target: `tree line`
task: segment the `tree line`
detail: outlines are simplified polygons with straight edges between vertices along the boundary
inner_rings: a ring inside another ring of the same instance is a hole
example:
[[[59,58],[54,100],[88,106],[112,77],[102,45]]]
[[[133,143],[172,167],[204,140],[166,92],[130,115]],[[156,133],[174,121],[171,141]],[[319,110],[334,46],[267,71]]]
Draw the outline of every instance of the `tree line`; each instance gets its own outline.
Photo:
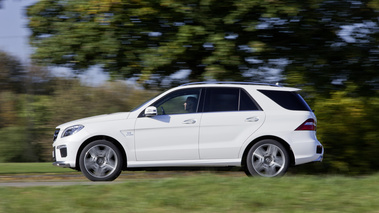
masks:
[[[157,91],[142,89],[135,89],[120,81],[110,81],[102,86],[94,87],[82,85],[77,78],[64,78],[52,76],[46,68],[37,66],[31,67],[23,67],[15,58],[0,52],[0,76],[1,80],[0,97],[0,162],[40,162],[51,161],[52,139],[55,127],[62,123],[81,118],[96,115],[129,110],[151,97],[157,94]],[[318,118],[317,133],[318,138],[325,147],[325,158],[323,163],[304,166],[301,171],[313,173],[315,172],[330,173],[358,174],[376,172],[379,168],[379,164],[376,159],[379,148],[379,134],[377,130],[379,103],[379,96],[367,97],[355,95],[356,85],[350,84],[344,89],[332,91],[328,98],[317,94],[312,88],[304,86],[302,94],[315,112]]]
[[[167,79],[180,70],[191,70],[185,81],[221,80],[246,81],[278,81],[298,85],[298,75],[320,92],[327,96],[330,90],[337,89],[342,85],[338,82],[353,82],[356,86],[355,91],[361,95],[372,96],[378,87],[379,49],[378,45],[379,31],[378,18],[379,0],[354,1],[350,0],[206,0],[141,0],[66,1],[42,0],[28,8],[29,26],[32,32],[30,42],[36,49],[33,58],[39,64],[69,67],[79,72],[93,65],[98,65],[111,74],[117,76],[138,78],[139,82],[149,87],[160,87],[161,79]],[[172,79],[174,85],[184,81]]]

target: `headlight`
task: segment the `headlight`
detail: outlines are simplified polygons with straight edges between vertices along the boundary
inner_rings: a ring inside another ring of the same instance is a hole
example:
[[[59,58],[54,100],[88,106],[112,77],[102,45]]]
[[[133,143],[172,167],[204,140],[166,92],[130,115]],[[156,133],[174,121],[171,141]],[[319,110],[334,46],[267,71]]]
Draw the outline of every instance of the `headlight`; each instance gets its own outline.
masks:
[[[73,126],[67,127],[62,134],[61,138],[62,136],[62,138],[68,136],[72,135],[78,132],[85,127],[82,125],[75,125]]]

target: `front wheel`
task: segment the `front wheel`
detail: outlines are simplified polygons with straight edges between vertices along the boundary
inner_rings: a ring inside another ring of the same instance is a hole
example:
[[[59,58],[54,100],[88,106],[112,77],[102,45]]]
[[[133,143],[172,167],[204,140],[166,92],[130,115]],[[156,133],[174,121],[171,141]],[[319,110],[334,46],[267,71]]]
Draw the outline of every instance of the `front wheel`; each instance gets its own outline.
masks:
[[[281,176],[285,174],[288,168],[289,164],[289,156],[287,151],[282,144],[274,140],[268,139],[260,141],[252,146],[248,153],[246,160],[246,167],[245,171],[247,175],[251,176],[255,176],[272,177]]]
[[[96,181],[111,181],[115,179],[120,175],[122,166],[122,157],[120,152],[116,146],[110,142],[105,140],[98,140],[88,144],[81,152],[79,162],[81,171],[89,180]]]

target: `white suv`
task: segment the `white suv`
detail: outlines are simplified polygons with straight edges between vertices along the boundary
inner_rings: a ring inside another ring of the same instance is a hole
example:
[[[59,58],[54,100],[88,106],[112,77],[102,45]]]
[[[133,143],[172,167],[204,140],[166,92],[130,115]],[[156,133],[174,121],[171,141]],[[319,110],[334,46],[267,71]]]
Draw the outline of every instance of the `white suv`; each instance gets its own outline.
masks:
[[[126,170],[131,168],[217,166],[239,166],[243,167],[247,175],[271,177],[283,175],[290,165],[297,165],[315,161],[322,161],[324,151],[323,147],[316,137],[316,117],[302,97],[296,92],[300,89],[263,84],[228,82],[219,82],[215,83],[192,83],[173,88],[150,100],[130,112],[124,112],[97,116],[73,121],[58,126],[54,135],[53,165],[81,170],[86,177],[93,181],[110,181],[118,177],[122,170]]]

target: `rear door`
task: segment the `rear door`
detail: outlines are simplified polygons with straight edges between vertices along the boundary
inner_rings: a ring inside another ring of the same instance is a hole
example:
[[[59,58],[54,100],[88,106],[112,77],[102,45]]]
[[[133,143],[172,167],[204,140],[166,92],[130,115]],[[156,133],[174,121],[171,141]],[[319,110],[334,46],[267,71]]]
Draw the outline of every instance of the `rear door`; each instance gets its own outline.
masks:
[[[263,123],[265,119],[265,114],[254,100],[244,89],[241,88],[219,87],[207,88],[203,107],[203,114],[200,125],[199,144],[200,159],[233,159],[237,158],[241,147],[245,140],[257,130]]]

